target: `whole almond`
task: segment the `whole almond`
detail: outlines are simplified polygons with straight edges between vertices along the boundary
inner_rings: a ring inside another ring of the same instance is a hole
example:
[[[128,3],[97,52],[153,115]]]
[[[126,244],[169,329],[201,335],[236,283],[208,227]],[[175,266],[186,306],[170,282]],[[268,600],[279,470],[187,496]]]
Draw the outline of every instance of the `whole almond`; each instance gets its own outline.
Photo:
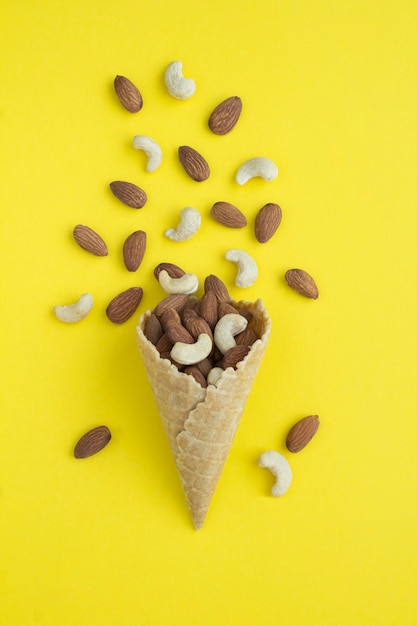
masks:
[[[131,287],[114,297],[108,305],[106,309],[106,314],[109,320],[114,323],[121,324],[127,321],[131,317],[138,307],[143,296],[143,289],[140,287]]]
[[[235,340],[237,345],[244,345],[251,346],[258,338],[256,333],[251,327],[247,326],[242,332],[235,336]]]
[[[295,453],[303,449],[309,442],[318,430],[320,422],[318,415],[310,415],[298,421],[289,431],[286,440],[286,445],[289,451]]]
[[[210,115],[208,125],[212,132],[218,135],[225,135],[233,129],[239,119],[242,109],[242,101],[238,96],[234,96],[228,98],[217,105]]]
[[[185,294],[174,294],[166,298],[159,302],[154,311],[155,314],[159,317],[168,309],[172,308],[180,312],[186,305],[189,297]]]
[[[99,426],[92,429],[83,435],[76,444],[74,450],[74,458],[87,458],[97,453],[107,445],[111,439],[111,433],[108,427],[103,425],[104,426]]]
[[[237,309],[231,304],[227,302],[219,302],[218,312],[219,316],[219,320],[222,317],[227,314],[235,314],[239,313]]]
[[[143,100],[141,94],[136,86],[127,78],[123,76],[117,75],[114,80],[114,86],[117,97],[126,110],[132,113],[139,112],[143,105]]]
[[[156,345],[156,349],[161,353],[159,354],[170,352],[174,344],[174,343],[169,337],[167,333],[164,333],[160,338]]]
[[[215,293],[209,290],[202,297],[199,309],[199,314],[209,325],[213,329],[216,324],[218,320],[218,300]]]
[[[247,222],[246,218],[242,212],[235,206],[227,202],[216,202],[212,207],[211,211],[211,215],[215,221],[221,224],[231,228],[241,228],[246,226]]]
[[[73,232],[73,236],[78,245],[85,250],[97,256],[107,256],[108,252],[107,245],[98,233],[88,226],[79,224],[74,227]]]
[[[138,209],[142,208],[145,204],[147,200],[147,195],[145,191],[136,185],[132,183],[124,181],[112,181],[109,186],[114,196],[127,206]]]
[[[213,336],[211,328],[205,319],[196,315],[194,316],[188,316],[184,321],[184,325],[187,330],[192,336],[194,341],[198,340],[199,335],[203,333],[208,334],[213,340]]]
[[[172,263],[168,263],[164,262],[157,265],[154,270],[154,275],[157,280],[159,279],[159,273],[163,270],[167,271],[167,272],[171,278],[178,278],[182,277],[185,273],[180,267]]]
[[[223,359],[223,369],[227,369],[228,367],[232,367],[236,369],[238,363],[243,360],[243,358],[247,355],[250,350],[250,346],[244,345],[237,345],[231,348],[224,354]]]
[[[181,146],[178,150],[179,159],[185,171],[194,181],[201,182],[206,180],[210,174],[210,169],[208,163],[201,154],[194,149],[188,146]]]
[[[184,368],[184,373],[185,373],[194,377],[197,382],[204,388],[208,387],[207,386],[207,382],[206,378],[199,369],[195,366],[188,366]]]
[[[195,342],[195,340],[185,327],[180,324],[173,322],[168,322],[166,326],[166,333],[173,343],[181,342],[184,343],[191,344]]]
[[[204,289],[205,293],[212,291],[216,296],[219,302],[230,302],[231,298],[226,286],[222,280],[215,275],[211,274],[212,275],[207,276],[204,282]]]
[[[163,333],[162,326],[160,321],[153,312],[149,317],[146,322],[145,335],[152,344],[156,346]]]
[[[146,249],[146,243],[147,239],[145,231],[138,230],[129,235],[125,241],[123,247],[123,257],[126,268],[132,272],[136,271],[142,262]]]
[[[272,203],[268,203],[261,208],[258,212],[255,219],[255,235],[257,240],[261,243],[266,243],[274,234],[280,225],[282,218],[282,211],[279,205]]]
[[[286,272],[285,277],[288,285],[294,290],[298,293],[306,297],[313,299],[317,299],[319,295],[318,289],[316,284],[313,278],[305,271],[301,269],[291,269]]]

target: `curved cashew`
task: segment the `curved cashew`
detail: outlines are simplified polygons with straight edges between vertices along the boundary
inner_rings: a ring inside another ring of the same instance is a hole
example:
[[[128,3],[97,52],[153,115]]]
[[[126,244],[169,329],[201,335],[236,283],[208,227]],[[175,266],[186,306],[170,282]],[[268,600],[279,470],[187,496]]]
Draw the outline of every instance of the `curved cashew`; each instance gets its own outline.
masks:
[[[93,305],[93,298],[90,293],[82,294],[77,302],[69,305],[60,305],[54,307],[54,311],[57,318],[61,321],[69,323],[77,322],[83,319],[90,311]]]
[[[258,464],[260,467],[269,469],[276,479],[276,483],[272,487],[271,492],[273,496],[282,496],[288,489],[292,481],[292,470],[287,460],[284,456],[273,450],[270,450],[263,453],[258,460]]]
[[[162,160],[162,151],[160,147],[154,140],[149,137],[142,135],[137,135],[133,137],[133,147],[139,150],[143,150],[148,158],[146,169],[149,172],[153,172],[158,169],[161,164]]]
[[[235,285],[241,288],[245,288],[250,286],[254,283],[258,276],[258,269],[256,263],[252,257],[244,251],[236,249],[231,249],[226,252],[225,256],[226,260],[237,263],[238,267],[238,271],[235,280]]]
[[[238,334],[244,330],[248,324],[248,320],[240,314],[229,313],[220,318],[214,329],[214,341],[219,350],[224,354],[231,348],[236,346],[236,342],[234,336]]]
[[[213,367],[209,372],[207,376],[207,383],[216,386],[224,372],[223,368],[217,367]]]
[[[278,169],[274,162],[270,159],[262,157],[255,157],[247,161],[240,166],[236,174],[236,182],[240,185],[244,185],[249,180],[254,177],[261,177],[267,182],[274,180],[278,175]]]
[[[184,78],[182,70],[182,61],[174,61],[169,64],[165,72],[165,83],[170,95],[178,99],[182,100],[190,98],[195,93],[196,87],[195,80],[188,78]]]
[[[167,294],[185,294],[189,295],[197,291],[199,282],[197,276],[191,273],[187,273],[180,277],[176,278],[171,277],[166,270],[162,270],[159,272],[158,279],[160,284]]]
[[[195,235],[199,229],[201,224],[201,216],[198,210],[191,207],[186,207],[181,210],[180,215],[181,217],[179,225],[175,228],[171,228],[165,231],[165,235],[173,241],[185,241]]]
[[[195,343],[189,344],[181,342],[176,342],[171,350],[170,354],[173,360],[182,365],[191,365],[199,362],[206,358],[210,353],[212,349],[212,341],[208,334],[202,332]]]

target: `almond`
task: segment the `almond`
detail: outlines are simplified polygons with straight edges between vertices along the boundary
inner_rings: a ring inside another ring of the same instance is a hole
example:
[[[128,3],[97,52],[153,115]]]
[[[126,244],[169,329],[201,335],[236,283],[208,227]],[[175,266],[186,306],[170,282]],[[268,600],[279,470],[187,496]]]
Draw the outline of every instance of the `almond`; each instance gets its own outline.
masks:
[[[255,219],[255,235],[257,240],[261,243],[266,243],[274,234],[280,225],[282,218],[282,211],[279,205],[272,203],[268,203],[259,210]]]
[[[156,345],[156,348],[160,354],[170,352],[174,344],[174,343],[169,337],[166,333],[164,333],[159,340]]]
[[[199,335],[203,333],[208,334],[212,339],[213,337],[212,331],[207,321],[197,315],[193,316],[188,316],[184,321],[184,325],[193,338],[194,341],[198,339]]]
[[[127,78],[123,76],[117,75],[114,80],[114,86],[117,97],[126,110],[132,113],[139,112],[143,105],[143,100],[141,94],[136,86]]]
[[[136,185],[132,183],[124,181],[114,181],[109,184],[111,190],[115,197],[119,199],[123,203],[130,207],[138,209],[142,208],[145,204],[147,200],[147,195],[145,191]]]
[[[137,270],[141,263],[145,254],[147,237],[145,232],[141,230],[138,230],[129,235],[125,241],[123,247],[123,257],[126,268],[130,271],[133,272]]]
[[[74,451],[74,458],[87,458],[97,453],[107,445],[111,439],[111,432],[107,426],[98,426],[89,431],[82,436],[75,446]]]
[[[168,322],[166,326],[166,333],[170,339],[174,344],[178,342],[186,343],[191,344],[195,342],[195,340],[185,327],[180,324],[173,322]]]
[[[212,207],[211,211],[211,215],[215,221],[221,224],[231,228],[241,228],[246,226],[247,222],[246,218],[242,212],[235,206],[227,202],[216,202]]]
[[[199,367],[193,366],[188,366],[184,368],[184,373],[185,373],[194,377],[197,382],[204,388],[208,387],[207,386],[207,382],[206,378],[198,368]]]
[[[242,109],[242,101],[238,96],[234,96],[228,98],[219,104],[212,112],[209,118],[208,125],[212,132],[218,135],[225,135],[233,129],[239,119]]]
[[[303,449],[309,442],[318,430],[320,423],[318,415],[310,415],[298,421],[289,431],[286,440],[286,445],[289,451],[295,453]]]
[[[219,318],[220,318],[227,314],[235,314],[239,313],[237,309],[231,304],[227,302],[219,302],[218,312],[219,314]]]
[[[163,333],[162,327],[160,321],[154,313],[152,313],[147,320],[146,325],[145,331],[145,335],[152,344],[156,346]]]
[[[202,297],[199,309],[199,314],[209,325],[213,329],[216,324],[218,320],[218,299],[213,291],[207,291]]]
[[[178,150],[179,159],[186,173],[194,180],[198,182],[202,182],[208,178],[210,174],[210,168],[203,156],[194,149],[188,146],[181,146]]]
[[[154,311],[154,312],[159,318],[167,310],[171,308],[176,309],[179,313],[186,305],[189,297],[185,294],[175,294],[168,297],[159,302]]]
[[[182,277],[185,273],[180,267],[172,263],[168,263],[164,262],[159,264],[155,267],[154,271],[154,275],[157,280],[159,279],[159,273],[163,270],[167,271],[167,272],[171,278],[178,278]]]
[[[107,245],[98,233],[89,227],[84,225],[78,224],[73,231],[73,236],[78,245],[85,250],[97,256],[107,256],[108,252]]]
[[[212,291],[216,296],[219,302],[230,302],[231,298],[226,286],[217,276],[212,274],[207,276],[204,282],[204,289],[205,293]]]
[[[298,293],[306,297],[313,299],[317,299],[319,295],[318,289],[316,284],[313,278],[305,271],[301,269],[291,269],[286,272],[285,278],[289,286]]]
[[[237,345],[231,348],[224,354],[223,359],[223,366],[222,364],[223,369],[227,369],[228,367],[232,367],[236,369],[238,363],[243,360],[245,356],[250,352],[250,346],[244,345]]]
[[[143,289],[140,287],[132,287],[122,292],[113,298],[107,307],[106,312],[108,319],[114,323],[121,324],[128,320],[131,317],[138,307],[143,296]]]
[[[235,340],[237,345],[244,345],[251,346],[258,338],[256,333],[251,327],[247,326],[242,332],[235,336]]]

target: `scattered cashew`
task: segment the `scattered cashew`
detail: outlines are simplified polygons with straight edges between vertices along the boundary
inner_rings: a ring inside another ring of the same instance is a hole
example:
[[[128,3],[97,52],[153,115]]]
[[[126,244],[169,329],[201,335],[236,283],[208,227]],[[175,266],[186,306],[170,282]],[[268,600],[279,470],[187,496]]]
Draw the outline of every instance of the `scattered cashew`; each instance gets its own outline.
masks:
[[[146,169],[149,172],[153,172],[158,169],[161,164],[162,160],[162,151],[160,147],[154,140],[149,137],[142,135],[137,135],[133,137],[133,147],[139,150],[143,150],[148,158]]]
[[[223,368],[219,367],[213,367],[209,372],[207,376],[207,383],[216,386],[224,372]]]
[[[201,216],[198,210],[191,207],[184,207],[180,213],[181,217],[180,222],[176,228],[171,228],[165,231],[166,236],[173,241],[184,241],[189,239],[196,234],[200,227],[201,223]]]
[[[57,318],[61,321],[69,323],[72,323],[80,321],[88,315],[93,305],[93,298],[90,293],[82,294],[77,302],[69,305],[60,305],[54,307],[54,311]]]
[[[235,249],[231,249],[226,252],[225,256],[226,260],[237,263],[238,269],[235,280],[235,284],[237,287],[244,288],[251,286],[256,280],[258,276],[258,269],[255,261],[249,254],[241,250]]]
[[[165,72],[165,83],[170,95],[178,99],[182,100],[190,98],[195,93],[196,85],[194,80],[183,76],[182,67],[182,61],[174,61],[169,64]]]
[[[238,334],[244,330],[248,324],[248,320],[240,314],[229,313],[220,318],[214,329],[214,342],[218,349],[224,354],[231,348],[236,346],[236,342],[234,336]]]
[[[243,185],[253,177],[261,177],[267,182],[274,180],[278,174],[278,169],[274,162],[270,159],[262,157],[255,157],[247,161],[240,166],[236,174],[236,181],[239,185]]]
[[[197,275],[190,273],[186,273],[182,276],[177,278],[172,278],[166,270],[160,270],[158,277],[159,283],[166,293],[171,294],[185,294],[189,295],[197,291],[199,282]]]
[[[191,365],[199,362],[206,358],[210,353],[212,349],[212,341],[209,335],[205,333],[201,333],[195,343],[189,344],[182,342],[176,342],[171,350],[170,354],[173,360],[180,364],[187,365]]]
[[[259,467],[265,468],[269,469],[276,479],[276,481],[271,490],[272,496],[282,496],[288,489],[292,481],[292,470],[286,458],[277,452],[272,450],[268,450],[259,457],[258,462]]]

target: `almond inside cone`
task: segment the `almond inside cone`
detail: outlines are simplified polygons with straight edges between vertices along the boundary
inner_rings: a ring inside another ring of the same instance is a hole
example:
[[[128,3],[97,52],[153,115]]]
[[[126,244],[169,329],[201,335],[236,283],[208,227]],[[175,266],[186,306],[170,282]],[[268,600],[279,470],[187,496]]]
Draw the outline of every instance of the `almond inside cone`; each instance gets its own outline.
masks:
[[[182,373],[166,359],[162,359],[155,347],[143,334],[151,310],[141,316],[137,329],[137,339],[139,348],[158,409],[177,467],[195,528],[200,529],[204,522],[213,495],[242,415],[246,401],[263,357],[270,333],[271,321],[260,299],[253,303],[241,302],[235,304],[250,311],[253,316],[251,324],[260,338],[253,344],[249,353],[237,366],[236,370],[229,368],[224,372],[218,386],[210,385],[205,389],[190,375]]]

